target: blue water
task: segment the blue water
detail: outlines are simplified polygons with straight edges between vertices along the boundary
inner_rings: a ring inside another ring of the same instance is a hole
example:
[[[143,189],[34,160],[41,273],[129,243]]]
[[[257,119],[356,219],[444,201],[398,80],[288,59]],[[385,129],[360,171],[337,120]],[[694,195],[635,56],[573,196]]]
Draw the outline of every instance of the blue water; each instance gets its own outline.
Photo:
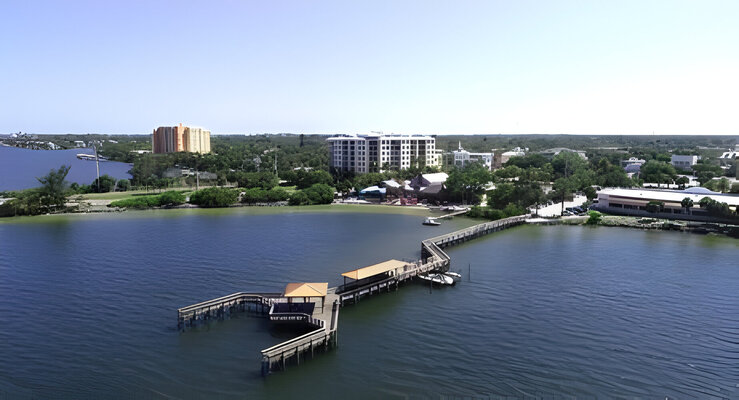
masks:
[[[421,216],[324,212],[257,215],[249,209],[161,211],[92,216],[46,216],[0,221],[0,392],[11,398],[347,398],[549,398],[730,399],[739,397],[739,251],[739,241],[720,237],[603,227],[525,226],[498,233],[449,249],[453,265],[465,278],[454,287],[431,290],[424,284],[411,284],[340,310],[339,348],[287,371],[260,378],[260,350],[283,340],[286,333],[273,330],[265,319],[243,316],[181,333],[175,329],[177,307],[242,290],[279,290],[289,281],[338,281],[342,272],[392,258],[418,257],[421,239],[471,224],[461,217],[435,228],[421,226]]]
[[[46,175],[52,169],[57,169],[63,165],[72,165],[66,180],[71,183],[75,182],[79,184],[91,184],[97,176],[95,161],[79,160],[75,155],[81,153],[94,155],[94,151],[90,149],[53,150],[32,150],[12,147],[0,146],[0,191],[9,190],[20,190],[40,186],[36,178]],[[100,163],[100,175],[107,174],[117,179],[130,179],[131,175],[128,172],[133,165],[126,163],[107,161]]]

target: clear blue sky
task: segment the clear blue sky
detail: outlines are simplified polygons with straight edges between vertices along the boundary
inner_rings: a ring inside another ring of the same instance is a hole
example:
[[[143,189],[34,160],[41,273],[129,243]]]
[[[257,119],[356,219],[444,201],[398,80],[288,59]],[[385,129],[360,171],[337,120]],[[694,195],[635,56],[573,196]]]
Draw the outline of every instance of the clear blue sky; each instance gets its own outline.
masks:
[[[739,134],[739,1],[541,1],[218,1],[41,1],[5,0],[0,5],[0,132],[65,133],[150,133],[156,126],[182,123],[207,127],[214,133],[360,133],[374,131],[435,134],[518,133],[629,134]]]

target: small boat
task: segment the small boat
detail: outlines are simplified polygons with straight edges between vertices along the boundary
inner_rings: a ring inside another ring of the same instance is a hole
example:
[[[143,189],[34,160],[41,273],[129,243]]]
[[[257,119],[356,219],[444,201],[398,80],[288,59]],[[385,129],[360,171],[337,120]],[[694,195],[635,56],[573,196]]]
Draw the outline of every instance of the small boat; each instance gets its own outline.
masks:
[[[436,284],[443,285],[453,285],[454,281],[451,277],[440,273],[431,273],[426,275],[418,275],[419,278]]]
[[[437,226],[441,225],[441,223],[437,221],[436,220],[436,219],[429,217],[427,217],[423,222],[422,224],[425,225],[433,226]]]
[[[96,156],[90,154],[80,153],[76,155],[77,158],[83,160],[96,161]],[[98,156],[97,159],[100,161],[107,161],[107,159],[101,156]]]
[[[453,279],[458,280],[462,278],[461,274],[455,272],[449,271],[448,271],[443,274],[445,275],[452,278]]]

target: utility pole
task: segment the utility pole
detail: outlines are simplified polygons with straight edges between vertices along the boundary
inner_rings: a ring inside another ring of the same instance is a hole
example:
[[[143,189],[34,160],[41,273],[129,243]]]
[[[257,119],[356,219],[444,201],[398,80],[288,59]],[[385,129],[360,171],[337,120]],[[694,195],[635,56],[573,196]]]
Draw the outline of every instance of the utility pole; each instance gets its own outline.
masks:
[[[96,167],[97,173],[97,192],[100,193],[100,181],[99,160],[96,142],[92,140],[92,145],[95,152]]]
[[[562,190],[562,197],[561,212],[561,216],[563,216],[564,209],[565,195],[566,189],[566,185]],[[566,158],[565,173],[565,183],[568,176],[568,161]]]

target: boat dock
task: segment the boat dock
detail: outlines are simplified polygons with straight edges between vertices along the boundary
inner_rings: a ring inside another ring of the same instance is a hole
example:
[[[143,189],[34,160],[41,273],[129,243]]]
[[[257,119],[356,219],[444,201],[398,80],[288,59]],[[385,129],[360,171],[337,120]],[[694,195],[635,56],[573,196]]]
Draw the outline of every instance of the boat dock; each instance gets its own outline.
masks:
[[[435,217],[432,218],[437,219],[451,218],[455,216],[466,214],[469,210],[470,209],[465,209],[463,210],[457,211],[446,214],[441,216]]]
[[[391,260],[343,273],[344,284],[329,288],[327,283],[290,283],[281,293],[256,293],[240,292],[195,304],[178,309],[178,328],[182,331],[201,323],[216,319],[226,319],[236,312],[249,312],[268,318],[276,323],[305,323],[311,328],[310,332],[262,350],[262,372],[265,376],[274,371],[285,370],[289,364],[299,364],[319,351],[325,351],[338,346],[338,316],[341,307],[359,302],[361,298],[398,289],[400,284],[411,280],[418,275],[434,272],[448,272],[452,260],[442,249],[485,235],[525,223],[528,214],[479,224],[447,234],[421,241],[421,259],[414,261]],[[312,299],[320,299],[320,308],[317,303]]]

